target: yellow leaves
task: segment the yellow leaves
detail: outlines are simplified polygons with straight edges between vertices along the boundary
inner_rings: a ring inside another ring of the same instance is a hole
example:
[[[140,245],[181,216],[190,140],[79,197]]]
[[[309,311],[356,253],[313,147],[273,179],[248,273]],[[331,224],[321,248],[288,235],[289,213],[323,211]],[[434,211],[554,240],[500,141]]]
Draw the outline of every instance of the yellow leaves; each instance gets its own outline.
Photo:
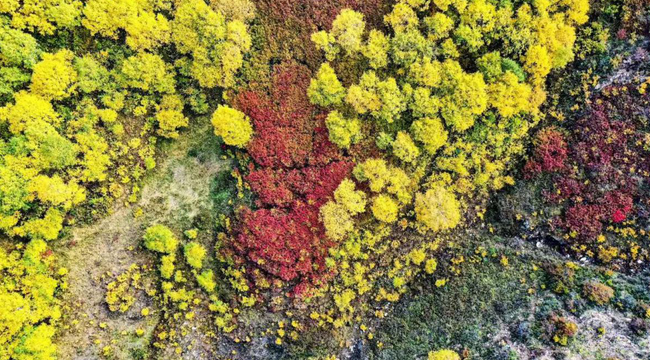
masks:
[[[46,212],[43,218],[32,218],[24,223],[22,226],[16,227],[13,230],[13,234],[19,236],[27,237],[35,239],[53,240],[57,238],[63,226],[63,215],[61,211],[55,208],[49,208]]]
[[[460,204],[453,194],[448,191],[443,187],[439,186],[435,186],[431,189],[427,190],[424,194],[420,193],[416,194],[415,207],[416,217],[419,223],[423,225],[426,229],[436,232],[454,228],[458,225],[461,219]]]
[[[135,89],[139,89],[148,92],[157,92],[163,94],[170,93],[174,93],[176,85],[172,68],[159,55],[141,52],[126,59],[121,67],[121,73],[124,78],[124,84]]]
[[[161,262],[159,266],[159,270],[162,278],[165,279],[170,279],[173,275],[175,270],[175,266],[174,263],[176,259],[174,254],[168,254],[170,255],[165,255],[161,257]]]
[[[48,360],[56,358],[56,347],[52,341],[56,331],[54,326],[46,324],[42,324],[35,327],[30,331],[26,335],[14,350],[15,354],[14,360],[24,360],[41,359]]]
[[[391,77],[379,82],[377,85],[377,92],[381,105],[381,107],[377,110],[372,112],[373,116],[386,122],[390,123],[401,118],[401,114],[406,110],[406,99],[404,95],[401,91],[395,79]]]
[[[385,50],[376,47],[382,45],[382,39],[377,37],[377,33],[372,37],[375,47],[369,49],[364,46],[363,41],[363,37],[365,30],[365,22],[363,18],[363,14],[350,9],[343,9],[333,22],[331,32],[321,31],[312,34],[311,39],[321,50],[325,52],[327,60],[331,61],[335,60],[337,55],[343,50],[347,56],[353,56],[362,51],[375,59],[375,64],[379,64],[386,58]],[[383,58],[381,53],[383,51]]]
[[[453,2],[453,0],[433,0],[433,2],[436,6],[439,9],[444,12],[448,10],[448,8]]]
[[[80,0],[24,0],[20,1],[12,0],[2,0],[0,3],[0,12],[7,13],[11,16],[11,23],[12,27],[23,30],[38,32],[43,35],[52,35],[55,31],[57,27],[66,28],[70,28],[78,24],[82,3]]]
[[[416,248],[409,253],[409,257],[412,262],[416,265],[419,265],[425,260],[426,256],[426,252],[420,248]]]
[[[210,45],[219,41],[223,41],[226,36],[226,20],[222,14],[214,11],[202,0],[184,0],[179,2],[174,16],[172,38],[173,41],[182,53],[189,53],[200,50],[205,52]]]
[[[126,19],[125,25],[125,29],[127,33],[126,44],[133,49],[139,51],[150,50],[169,43],[171,29],[169,20],[163,14],[155,14],[150,11],[141,11],[138,16]]]
[[[381,107],[381,101],[377,93],[377,87],[379,80],[374,71],[367,71],[362,76],[359,84],[353,84],[348,88],[345,100],[358,114],[364,114],[368,112],[377,112]]]
[[[35,194],[36,198],[43,203],[46,203],[55,206],[60,206],[68,211],[74,204],[75,206],[85,200],[85,190],[74,182],[65,183],[58,174],[51,177],[44,175],[39,175],[32,179],[31,179],[27,187],[28,191]]]
[[[12,336],[20,331],[23,325],[29,321],[29,311],[30,307],[27,299],[26,299],[17,292],[10,292],[3,288],[0,291],[0,329],[2,334],[9,334],[0,337],[0,346],[10,341]]]
[[[147,228],[143,237],[145,247],[150,250],[166,254],[173,254],[178,246],[178,241],[172,231],[164,225],[157,224]]]
[[[81,176],[81,180],[86,182],[101,181],[105,180],[107,175],[107,170],[111,164],[110,156],[107,153],[109,147],[105,139],[94,131],[90,131],[86,132],[81,132],[75,135],[76,140],[80,150],[83,155],[83,159],[81,162],[83,168]]]
[[[406,4],[402,3],[397,3],[394,7],[392,12],[384,17],[384,21],[397,33],[407,32],[411,30],[416,30],[419,24],[419,20],[416,13],[411,7]]]
[[[408,133],[401,131],[397,134],[395,141],[392,143],[393,149],[393,154],[398,158],[403,161],[407,163],[412,163],[416,160],[420,153],[418,148],[413,141]]]
[[[43,55],[42,60],[34,66],[32,78],[31,89],[34,94],[39,95],[48,100],[60,100],[66,98],[72,94],[76,88],[77,74],[72,65],[72,61],[74,54],[68,50],[62,50],[54,54],[47,53]]]
[[[341,294],[334,295],[335,303],[339,309],[339,311],[343,313],[349,311],[353,311],[351,306],[351,302],[357,297],[354,291],[349,289],[345,289]]]
[[[320,207],[320,217],[326,231],[328,237],[334,240],[341,240],[350,232],[354,229],[354,223],[351,214],[345,206],[332,201],[331,201]]]
[[[251,307],[255,305],[256,304],[256,300],[255,297],[252,296],[248,297],[244,296],[243,298],[242,296],[242,304],[246,307]]]
[[[160,106],[160,110],[156,114],[156,119],[158,123],[158,128],[157,133],[162,136],[169,138],[177,138],[179,134],[177,129],[185,127],[189,124],[189,119],[183,115],[183,103],[181,98],[177,95],[168,95],[164,96]]]
[[[492,3],[485,0],[474,0],[469,2],[462,14],[461,21],[464,24],[474,29],[477,29],[480,34],[490,33],[495,30],[497,18],[496,13],[496,6]]]
[[[615,259],[619,254],[619,249],[615,247],[611,246],[604,246],[600,245],[598,248],[598,259],[604,263],[608,263]]]
[[[425,272],[428,274],[433,274],[437,268],[437,261],[434,259],[430,259],[426,261],[425,266]]]
[[[397,201],[390,196],[385,194],[380,194],[373,200],[373,204],[371,209],[373,214],[375,218],[383,222],[388,223],[392,223],[398,220],[397,219],[399,209]]]
[[[311,36],[311,40],[319,49],[325,53],[325,56],[328,61],[335,61],[336,57],[340,51],[340,47],[335,44],[336,40],[334,36],[326,31],[320,31],[312,34]]]
[[[419,21],[419,11],[429,5],[427,1],[405,0],[397,3],[384,20],[394,30],[390,35],[373,29],[360,48],[366,59],[356,62],[368,68],[357,81],[352,81],[346,92],[345,103],[340,102],[342,87],[329,63],[324,64],[318,77],[313,80],[310,93],[312,102],[322,106],[334,106],[340,114],[358,113],[360,121],[376,120],[360,130],[379,133],[376,143],[384,151],[392,144],[395,155],[410,164],[417,155],[416,144],[423,147],[439,167],[452,173],[454,191],[465,194],[499,188],[513,183],[512,177],[502,175],[514,156],[524,151],[522,142],[531,126],[530,120],[520,114],[535,114],[545,98],[544,81],[551,69],[563,66],[573,58],[572,48],[575,38],[574,25],[583,21],[589,5],[583,0],[567,0],[557,5],[541,0],[534,2],[535,10],[528,3],[515,7],[498,7],[486,0],[434,0],[437,11]],[[333,61],[342,47],[339,38],[323,30],[312,37],[325,52],[329,61]],[[343,126],[338,126],[340,140],[334,141],[343,148],[350,146]],[[473,66],[455,60],[467,56],[478,59],[476,73]],[[383,184],[370,181],[371,191],[378,192]],[[457,133],[452,143],[448,142],[450,129]],[[452,8],[460,16],[451,16],[446,12]],[[341,23],[352,13],[341,14]],[[403,131],[410,126],[410,140]],[[389,70],[376,73],[372,70],[379,68]],[[472,128],[471,136],[461,134]],[[386,124],[391,124],[391,131],[386,131]],[[356,51],[358,42],[351,47]]]
[[[448,16],[441,12],[437,12],[429,18],[425,19],[425,23],[429,29],[429,33],[428,38],[435,41],[447,38],[449,34],[452,30],[454,26],[454,21]]]
[[[388,64],[388,55],[389,41],[387,37],[380,31],[372,29],[369,34],[367,44],[363,47],[362,52],[363,54],[369,61],[370,66],[374,69],[378,69],[386,67]]]
[[[250,0],[210,0],[210,5],[215,11],[220,12],[228,18],[244,22],[252,20],[255,16],[255,4]]]
[[[12,13],[16,11],[20,6],[20,0],[0,0],[0,12],[7,13]]]
[[[428,360],[461,360],[461,358],[455,351],[446,349],[442,349],[444,350],[433,351],[429,352],[428,356]]]
[[[457,131],[461,132],[471,127],[474,123],[476,116],[481,114],[486,110],[488,101],[487,88],[482,76],[478,73],[469,74],[464,72],[459,63],[451,60],[447,60],[442,64],[443,76],[443,89],[450,94],[445,96],[441,100],[441,114],[447,125],[453,128]]]
[[[328,63],[323,63],[317,73],[316,78],[311,80],[310,85],[307,92],[311,102],[324,107],[334,105],[340,104],[345,96],[345,89],[338,79],[333,69]]]
[[[423,118],[413,122],[411,126],[411,131],[417,141],[423,144],[425,150],[431,155],[435,155],[437,150],[446,144],[448,137],[448,133],[445,129],[440,119],[436,118]]]
[[[196,242],[191,242],[184,246],[184,253],[186,261],[192,268],[197,269],[201,269],[203,266],[203,261],[207,253],[206,249],[200,244]]]
[[[196,229],[190,229],[185,231],[184,230],[184,234],[187,238],[192,239],[196,239],[198,235],[198,230]]]
[[[9,130],[14,134],[18,134],[22,132],[27,128],[36,126],[39,122],[43,122],[57,126],[61,121],[59,116],[55,111],[50,102],[37,95],[28,92],[22,91],[14,95],[15,103],[6,106],[0,109],[0,121],[9,123]]]
[[[341,205],[352,215],[356,215],[364,212],[366,204],[366,195],[361,191],[355,190],[355,186],[354,182],[348,179],[344,179],[337,188],[334,193],[334,197],[337,203]]]
[[[242,49],[249,49],[252,45],[252,40],[250,36],[247,31],[247,27],[242,21],[234,20],[227,23],[227,39],[233,43],[237,46]]]
[[[204,270],[201,274],[197,274],[195,277],[200,287],[204,289],[206,292],[210,293],[215,292],[216,286],[215,276],[212,270]],[[246,306],[252,306],[251,301],[254,305],[254,298],[250,299],[242,302]]]
[[[508,267],[509,265],[509,259],[504,255],[502,255],[500,259],[500,264],[504,267]]]
[[[422,87],[418,86],[413,90],[411,102],[409,103],[409,107],[412,111],[414,118],[424,118],[428,117],[437,118],[440,110],[440,98],[432,94],[432,90],[427,87]]]
[[[416,83],[436,89],[444,95],[438,97],[432,105],[440,109],[440,114],[449,126],[458,131],[463,131],[469,128],[474,124],[475,118],[486,110],[488,102],[487,87],[481,75],[477,73],[468,73],[463,70],[459,63],[453,60],[447,60],[441,63],[426,58],[411,65],[409,69],[410,75]],[[431,91],[418,88],[416,92],[415,100],[424,103],[428,101]],[[427,106],[417,106],[416,109],[423,113]],[[423,115],[430,117],[435,117],[436,113],[424,113]]]
[[[212,124],[216,135],[221,137],[225,144],[242,148],[249,142],[253,132],[253,129],[247,116],[242,112],[227,106],[220,105],[212,116]]]
[[[139,286],[139,277],[135,276],[135,275],[140,273],[140,267],[134,264],[132,264],[127,270],[119,275],[107,285],[107,289],[105,299],[110,311],[114,312],[118,311],[124,313],[135,303],[135,298],[134,293]]]
[[[442,81],[442,64],[439,62],[426,57],[421,59],[420,59],[409,66],[409,75],[412,79],[412,82],[415,84],[433,88],[440,86]],[[426,89],[429,90],[429,94],[431,93],[430,89]]]
[[[114,38],[118,37],[120,29],[124,29],[127,34],[126,44],[134,50],[150,50],[169,42],[170,36],[170,21],[161,14],[156,14],[150,0],[89,0],[84,7],[84,18],[81,23],[93,34],[100,34],[107,37]]]
[[[363,14],[357,12],[349,9],[343,9],[333,22],[331,33],[343,50],[349,55],[353,55],[359,52],[362,47],[362,38],[365,28],[365,23],[363,18]]]
[[[536,83],[540,83],[547,76],[550,71],[552,67],[552,60],[549,54],[547,49],[539,45],[533,45],[528,51],[524,60],[525,69],[530,73]]]
[[[578,25],[582,25],[588,21],[589,1],[587,0],[565,0],[561,2],[569,7],[567,14],[568,18]]]
[[[399,201],[403,204],[410,202],[411,198],[411,179],[408,174],[401,169],[396,167],[389,167],[383,159],[375,159],[371,158],[362,163],[358,164],[353,171],[354,176],[360,181],[368,181],[370,190],[377,193],[385,189],[388,193],[396,196]]]
[[[477,65],[479,70],[484,76],[487,81],[491,82],[503,74],[502,58],[499,52],[492,52],[485,54],[477,60]]]
[[[499,114],[505,118],[524,112],[531,112],[536,109],[530,107],[530,99],[532,92],[531,88],[528,84],[520,83],[517,77],[514,73],[507,71],[495,82],[488,86],[488,90],[490,97],[490,105],[498,110]]]
[[[348,119],[342,116],[338,111],[334,110],[328,114],[325,123],[328,130],[330,140],[340,148],[346,149],[350,147],[350,145],[357,143],[361,137],[361,124],[359,120],[355,118],[352,119]]]
[[[237,71],[242,67],[244,54],[250,50],[252,41],[244,23],[238,20],[227,21],[223,14],[212,9],[202,0],[181,0],[177,6],[172,23],[172,40],[180,52],[191,56],[191,61],[188,69],[191,75],[202,87],[211,88],[218,86],[227,88],[234,85],[234,77]]]
[[[386,162],[382,159],[371,158],[360,164],[355,167],[354,172],[355,177],[360,181],[368,181],[370,190],[374,192],[379,192],[383,190],[386,185],[389,172]]]
[[[430,4],[430,0],[399,0],[399,2],[404,3],[409,6],[419,11],[426,10],[427,8]]]

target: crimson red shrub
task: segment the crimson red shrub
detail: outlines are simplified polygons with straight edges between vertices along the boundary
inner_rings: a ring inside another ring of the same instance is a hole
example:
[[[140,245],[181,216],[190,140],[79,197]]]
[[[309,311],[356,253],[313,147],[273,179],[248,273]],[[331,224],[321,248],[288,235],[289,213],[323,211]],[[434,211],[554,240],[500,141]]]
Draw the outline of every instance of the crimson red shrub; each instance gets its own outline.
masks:
[[[540,130],[536,137],[534,153],[532,160],[527,163],[525,167],[525,176],[529,178],[544,172],[550,172],[561,171],[565,169],[565,162],[567,158],[567,145],[564,139],[564,135],[554,127],[551,127]]]
[[[650,134],[648,130],[647,115],[650,111],[647,95],[641,95],[635,87],[618,86],[604,89],[599,97],[593,99],[591,107],[586,114],[568,126],[566,137],[556,128],[547,128],[540,131],[535,142],[533,154],[524,169],[527,178],[545,174],[550,177],[553,189],[545,193],[546,199],[561,205],[566,210],[554,223],[567,232],[575,234],[579,241],[592,241],[602,232],[604,225],[619,223],[636,217],[634,204],[645,204],[650,198],[647,189],[650,178],[650,161],[648,141]]]
[[[256,209],[243,209],[231,244],[236,260],[258,270],[249,273],[253,276],[264,276],[266,281],[278,279],[296,286],[293,293],[299,293],[325,276],[325,260],[328,250],[333,244],[325,235],[323,226],[319,219],[319,209],[331,196],[342,180],[350,174],[353,165],[328,138],[324,122],[325,116],[309,103],[306,92],[311,76],[310,72],[304,65],[278,65],[273,73],[273,80],[269,90],[258,89],[245,91],[238,95],[235,101],[236,106],[250,117],[256,133],[247,148],[252,160],[245,178],[257,198]]]

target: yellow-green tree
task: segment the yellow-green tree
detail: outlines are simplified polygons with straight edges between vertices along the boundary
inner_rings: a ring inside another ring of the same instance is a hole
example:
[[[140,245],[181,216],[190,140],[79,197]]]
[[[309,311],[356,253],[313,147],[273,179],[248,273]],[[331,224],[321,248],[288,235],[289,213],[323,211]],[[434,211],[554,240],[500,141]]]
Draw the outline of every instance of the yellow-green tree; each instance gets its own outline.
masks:
[[[216,135],[222,138],[224,142],[228,145],[239,147],[245,147],[252,135],[253,131],[250,121],[246,115],[240,111],[227,106],[220,105],[213,114],[212,119],[212,124]]]
[[[74,54],[69,50],[62,50],[54,54],[47,53],[42,55],[42,60],[35,65],[33,69],[31,88],[32,92],[46,99],[53,100],[61,100],[71,95],[76,89],[77,74],[72,65]]]
[[[170,229],[163,225],[158,224],[147,228],[143,237],[145,247],[149,250],[165,254],[173,254],[176,250],[178,246],[178,240]]]
[[[126,44],[135,50],[150,50],[169,42],[171,30],[170,22],[159,10],[170,10],[165,2],[159,2],[148,0],[90,0],[85,3],[82,23],[92,33],[115,39],[120,35],[119,31],[123,30],[127,33]]]
[[[551,70],[565,66],[572,58],[576,27],[587,20],[588,3],[583,0],[567,0],[560,5],[552,2],[516,3],[495,3],[484,0],[449,0],[427,1],[399,0],[384,20],[391,31],[367,30],[362,15],[348,9],[341,11],[330,30],[313,33],[312,40],[324,53],[327,59],[315,76],[308,91],[311,102],[332,111],[328,127],[332,141],[345,150],[353,141],[347,126],[355,123],[345,119],[356,119],[367,126],[355,138],[376,138],[377,145],[384,150],[392,146],[392,154],[406,164],[413,164],[421,154],[427,155],[422,160],[433,165],[433,178],[446,177],[453,191],[466,194],[498,189],[512,180],[504,174],[508,165],[524,151],[522,145],[529,128],[538,121],[538,107],[544,99],[544,80]],[[349,71],[352,63],[359,71]]]
[[[236,72],[242,67],[245,53],[249,51],[252,45],[252,40],[248,33],[246,24],[239,20],[229,20],[220,12],[214,10],[202,0],[180,0],[178,4],[171,24],[172,30],[171,39],[181,53],[188,55],[186,70],[202,87],[211,88],[218,86],[223,87],[231,87],[234,83]]]
[[[8,14],[11,18],[11,26],[17,29],[37,32],[43,35],[51,35],[55,32],[57,28],[72,28],[79,23],[81,12],[82,2],[78,0],[4,0],[0,2],[0,13]]]
[[[415,209],[417,221],[427,229],[436,232],[443,230],[455,228],[460,223],[461,217],[461,211],[459,202],[454,195],[441,186],[437,186],[428,190],[424,193],[417,193],[415,200]]]
[[[461,359],[459,355],[455,351],[447,349],[442,349],[444,350],[432,351],[428,354],[428,360],[459,360]]]
[[[203,266],[203,262],[207,253],[206,249],[200,244],[195,242],[191,242],[184,246],[184,252],[185,258],[187,262],[192,268],[197,269],[201,269]]]
[[[53,265],[53,258],[43,256],[48,247],[43,240],[32,240],[23,251],[10,247],[0,247],[0,358],[28,360],[34,359],[51,360],[56,359],[56,348],[52,340],[54,336],[56,327],[61,317],[61,307],[56,295],[60,290],[59,278],[67,272],[64,268],[59,271],[60,276],[52,276],[48,270]]]

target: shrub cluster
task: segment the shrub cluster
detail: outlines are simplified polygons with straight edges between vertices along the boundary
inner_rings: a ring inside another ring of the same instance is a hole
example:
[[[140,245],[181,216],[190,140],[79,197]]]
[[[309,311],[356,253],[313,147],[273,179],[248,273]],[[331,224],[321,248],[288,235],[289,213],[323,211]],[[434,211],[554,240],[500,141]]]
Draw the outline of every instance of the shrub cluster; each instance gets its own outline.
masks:
[[[217,94],[235,84],[235,77],[252,45],[246,21],[224,12],[216,2],[211,6],[203,0],[160,1],[144,0],[78,0],[38,1],[0,1],[0,232],[16,240],[31,240],[30,246],[41,246],[44,240],[56,239],[65,224],[73,224],[76,218],[88,220],[100,214],[117,198],[134,203],[140,190],[138,183],[145,173],[155,166],[155,145],[158,139],[178,137],[180,129],[189,126],[188,115],[206,114],[221,98]],[[22,339],[29,339],[26,330],[42,338],[43,352],[51,351],[43,339],[52,336],[55,322],[46,326],[47,320],[32,315],[33,323],[22,322],[8,336],[21,333]],[[17,345],[11,343],[9,358],[24,358],[13,353]],[[9,271],[19,271],[19,262],[9,262]],[[40,301],[26,297],[27,302]],[[51,358],[49,353],[41,358]]]
[[[6,359],[27,360],[32,359],[54,359],[56,355],[56,349],[52,340],[61,317],[62,309],[56,295],[66,287],[63,277],[68,271],[62,267],[55,276],[50,273],[50,268],[53,264],[53,258],[48,250],[45,242],[40,240],[31,241],[22,251],[20,245],[15,247],[9,246],[0,248],[0,359]]]
[[[306,92],[311,74],[307,68],[293,64],[284,64],[275,67],[271,89],[252,89],[240,93],[235,100],[237,107],[250,117],[254,132],[247,149],[252,159],[246,179],[251,189],[258,197],[256,209],[243,209],[240,214],[240,224],[231,247],[239,257],[258,269],[251,271],[252,276],[268,280],[278,279],[300,285],[299,289],[320,279],[324,274],[324,261],[331,243],[324,235],[323,226],[319,219],[319,208],[330,198],[342,179],[350,173],[352,165],[329,141],[323,123],[324,119],[308,101]],[[272,275],[272,279],[266,279],[267,275]]]
[[[430,177],[433,182],[442,182],[457,194],[468,195],[498,189],[514,180],[506,174],[508,166],[523,150],[523,142],[531,125],[535,124],[539,106],[545,98],[544,81],[551,70],[565,66],[573,57],[572,47],[575,40],[575,27],[587,20],[588,3],[582,0],[559,3],[507,3],[497,5],[484,1],[399,1],[384,19],[391,32],[374,29],[368,31],[362,14],[349,9],[343,10],[332,23],[331,31],[314,32],[312,39],[323,52],[328,61],[320,67],[308,90],[311,102],[331,110],[327,123],[331,140],[341,147],[346,148],[363,138],[372,139],[379,148],[402,168],[407,169],[414,163],[430,167],[433,173]],[[344,72],[351,61],[364,72],[347,86],[339,80],[337,73]]]
[[[637,86],[614,86],[606,89],[592,100],[592,104],[585,114],[563,129],[545,128],[537,134],[534,151],[524,170],[527,177],[536,177],[542,174],[550,178],[553,188],[546,191],[545,198],[552,203],[559,204],[564,212],[553,223],[565,233],[568,239],[584,243],[596,243],[609,226],[615,226],[634,219],[647,217],[642,210],[648,202],[647,188],[650,177],[650,168],[648,140],[649,134],[647,125],[648,95],[639,93]]]
[[[544,82],[551,70],[565,67],[572,59],[577,26],[587,21],[588,2],[582,0],[547,3],[503,2],[498,4],[480,0],[438,1],[398,0],[384,19],[385,27],[367,28],[365,15],[351,9],[343,9],[328,29],[315,32],[310,39],[321,49],[326,60],[316,71],[307,88],[308,99],[318,108],[328,111],[325,122],[330,141],[347,154],[354,163],[353,177],[341,183],[331,199],[320,208],[320,215],[328,237],[339,243],[329,251],[328,267],[334,274],[326,290],[317,291],[317,297],[329,298],[336,308],[318,314],[319,325],[327,322],[340,327],[355,318],[356,311],[371,308],[370,302],[397,301],[405,290],[405,285],[420,272],[434,273],[437,263],[433,257],[447,231],[460,225],[464,214],[488,194],[515,181],[508,173],[512,165],[523,153],[529,131],[539,120],[539,107],[545,98]],[[429,234],[425,238],[405,242],[393,231],[410,228]],[[435,284],[444,285],[445,279],[439,279]]]

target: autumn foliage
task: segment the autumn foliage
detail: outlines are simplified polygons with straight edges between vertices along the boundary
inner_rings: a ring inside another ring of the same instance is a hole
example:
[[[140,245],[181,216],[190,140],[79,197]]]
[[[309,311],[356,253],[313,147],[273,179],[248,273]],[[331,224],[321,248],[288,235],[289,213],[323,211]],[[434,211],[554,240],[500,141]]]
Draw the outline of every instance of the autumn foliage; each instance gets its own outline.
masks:
[[[635,86],[614,86],[604,90],[601,96],[596,97],[585,115],[579,118],[564,131],[554,128],[545,128],[537,134],[533,155],[524,168],[526,176],[535,177],[543,173],[550,177],[552,188],[545,191],[546,199],[561,206],[564,212],[553,223],[570,236],[580,241],[594,241],[608,225],[613,225],[637,218],[638,205],[646,206],[648,199],[646,187],[650,178],[650,159],[648,155],[648,130],[644,118],[648,108],[648,95],[639,93]]]
[[[269,277],[304,285],[315,282],[324,275],[324,262],[328,248],[333,244],[324,235],[323,226],[319,219],[319,208],[330,198],[340,182],[351,172],[352,165],[328,139],[323,117],[309,102],[305,91],[310,79],[310,72],[305,67],[293,64],[285,64],[276,67],[273,74],[273,84],[268,92],[258,89],[241,92],[236,99],[237,107],[250,117],[255,133],[247,148],[252,159],[246,179],[257,198],[256,209],[242,209],[239,228],[232,246],[240,260],[246,260],[255,265],[254,277]]]

